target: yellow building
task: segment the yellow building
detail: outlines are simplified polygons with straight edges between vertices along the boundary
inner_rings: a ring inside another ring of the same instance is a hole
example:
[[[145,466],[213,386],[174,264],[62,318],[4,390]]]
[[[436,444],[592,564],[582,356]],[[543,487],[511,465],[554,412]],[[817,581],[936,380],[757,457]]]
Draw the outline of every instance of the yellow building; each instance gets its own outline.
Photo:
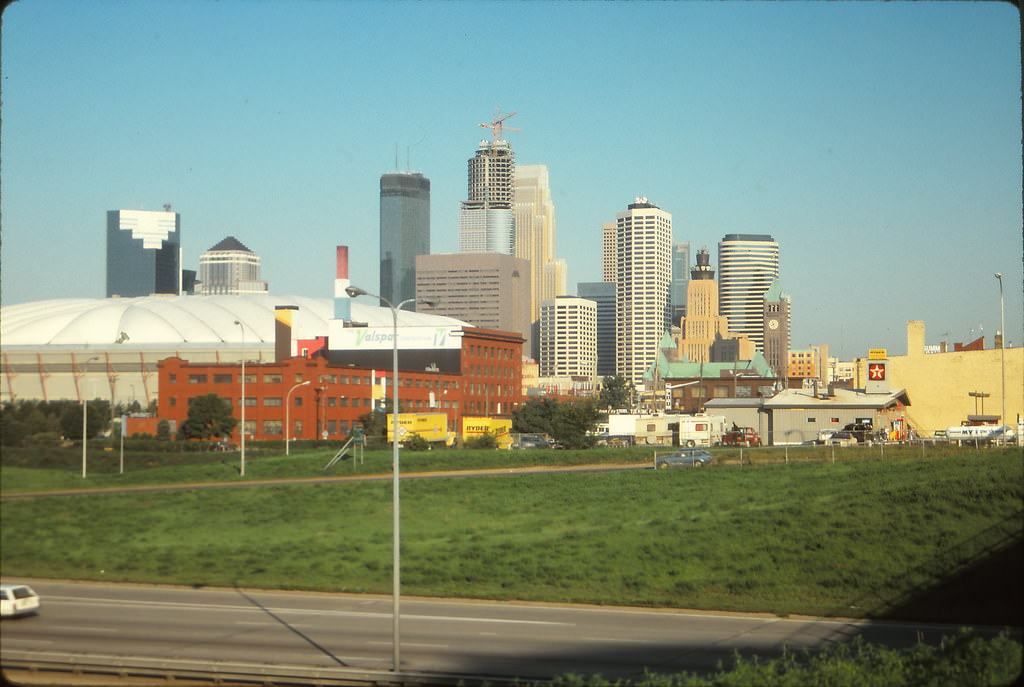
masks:
[[[905,388],[913,403],[905,414],[912,427],[921,435],[930,437],[935,430],[958,425],[970,415],[979,414],[982,408],[975,406],[979,398],[968,394],[980,392],[990,394],[983,399],[985,415],[1001,415],[1003,406],[1003,383],[1002,374],[1005,353],[1005,403],[1006,417],[1003,421],[1016,431],[1020,420],[1024,415],[1024,347],[935,353],[925,354],[925,322],[909,321],[907,329],[907,355],[888,357],[886,376],[891,389]],[[856,387],[863,388],[867,382],[868,359],[858,357]]]
[[[716,343],[725,340],[733,340],[737,342],[737,351],[732,360],[750,360],[755,352],[754,344],[747,337],[732,335],[728,328],[728,319],[719,313],[719,298],[718,283],[714,279],[714,270],[710,268],[708,251],[703,247],[696,255],[696,265],[691,271],[691,276],[687,286],[687,315],[680,320],[680,333],[676,343],[676,359],[692,362],[711,362],[713,357],[711,352]]]

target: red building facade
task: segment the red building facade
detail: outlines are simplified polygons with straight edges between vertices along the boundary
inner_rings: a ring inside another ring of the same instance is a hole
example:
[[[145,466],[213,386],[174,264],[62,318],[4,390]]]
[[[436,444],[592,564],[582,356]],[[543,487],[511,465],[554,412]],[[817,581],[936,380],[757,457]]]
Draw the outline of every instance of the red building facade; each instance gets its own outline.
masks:
[[[297,357],[275,362],[245,364],[245,429],[247,438],[259,440],[292,439],[344,439],[363,415],[384,406],[384,398],[392,396],[392,369],[377,369],[329,362],[323,355],[309,358]],[[458,431],[463,415],[488,415],[507,418],[521,402],[521,359],[523,338],[506,332],[469,328],[463,329],[458,375],[438,369],[399,370],[399,412],[412,413],[445,412],[450,431]],[[238,419],[242,400],[241,363],[193,363],[177,358],[168,358],[158,362],[159,386],[158,418],[168,420],[173,434],[187,418],[191,399],[213,393],[230,401]]]

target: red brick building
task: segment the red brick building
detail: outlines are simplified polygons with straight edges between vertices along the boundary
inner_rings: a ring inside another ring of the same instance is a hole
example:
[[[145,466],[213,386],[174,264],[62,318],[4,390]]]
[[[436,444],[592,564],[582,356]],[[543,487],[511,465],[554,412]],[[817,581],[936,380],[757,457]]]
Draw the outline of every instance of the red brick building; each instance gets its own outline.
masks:
[[[277,362],[245,364],[246,436],[257,440],[286,438],[285,423],[291,425],[286,436],[296,439],[326,438],[343,439],[363,415],[382,405],[384,396],[391,397],[392,372],[389,353],[378,368],[339,363],[345,352],[332,351],[333,364],[326,356],[296,357]],[[521,380],[522,338],[515,334],[476,328],[463,328],[455,366],[423,366],[403,370],[403,353],[399,351],[399,403],[401,412],[442,412],[447,414],[449,429],[457,432],[463,415],[508,417],[521,402]],[[167,358],[158,363],[159,385],[158,418],[169,420],[173,434],[187,417],[191,399],[213,392],[231,401],[236,417],[240,418],[241,363],[191,363],[178,358]],[[409,366],[420,364],[414,356],[405,356]]]

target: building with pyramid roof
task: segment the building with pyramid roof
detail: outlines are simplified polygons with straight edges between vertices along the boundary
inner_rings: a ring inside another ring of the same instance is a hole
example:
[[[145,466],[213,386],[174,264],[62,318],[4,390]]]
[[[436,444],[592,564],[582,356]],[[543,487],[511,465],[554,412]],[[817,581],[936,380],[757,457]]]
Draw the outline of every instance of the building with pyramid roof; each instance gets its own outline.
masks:
[[[264,294],[268,292],[268,283],[261,280],[261,258],[233,236],[228,236],[200,256],[199,263],[199,282],[196,286],[196,294],[201,295],[225,295]]]

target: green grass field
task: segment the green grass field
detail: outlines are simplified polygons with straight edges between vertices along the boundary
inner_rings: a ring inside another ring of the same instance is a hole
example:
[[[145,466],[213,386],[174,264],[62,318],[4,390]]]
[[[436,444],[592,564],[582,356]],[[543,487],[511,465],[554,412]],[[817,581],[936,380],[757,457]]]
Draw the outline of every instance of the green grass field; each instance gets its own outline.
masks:
[[[747,451],[741,467],[737,451],[719,454],[721,465],[708,468],[412,480],[402,483],[402,577],[404,594],[659,606],[801,614],[880,617],[994,552],[1019,542],[1024,523],[1024,470],[1019,449],[944,454],[913,448],[904,453],[843,453],[835,464],[824,454],[779,453]],[[3,575],[383,593],[391,590],[391,485],[386,481],[4,500],[0,559]],[[63,465],[43,469],[12,465],[18,457],[5,456],[2,474],[4,492],[63,487],[238,479],[236,459],[229,454],[210,463],[139,469],[121,475],[98,472],[86,481]],[[648,462],[651,450],[597,452],[457,452],[403,453],[403,470],[501,466],[542,462]],[[247,478],[318,475],[331,453],[251,460]],[[357,473],[388,472],[390,452],[372,452]],[[353,474],[346,463],[329,474]]]

